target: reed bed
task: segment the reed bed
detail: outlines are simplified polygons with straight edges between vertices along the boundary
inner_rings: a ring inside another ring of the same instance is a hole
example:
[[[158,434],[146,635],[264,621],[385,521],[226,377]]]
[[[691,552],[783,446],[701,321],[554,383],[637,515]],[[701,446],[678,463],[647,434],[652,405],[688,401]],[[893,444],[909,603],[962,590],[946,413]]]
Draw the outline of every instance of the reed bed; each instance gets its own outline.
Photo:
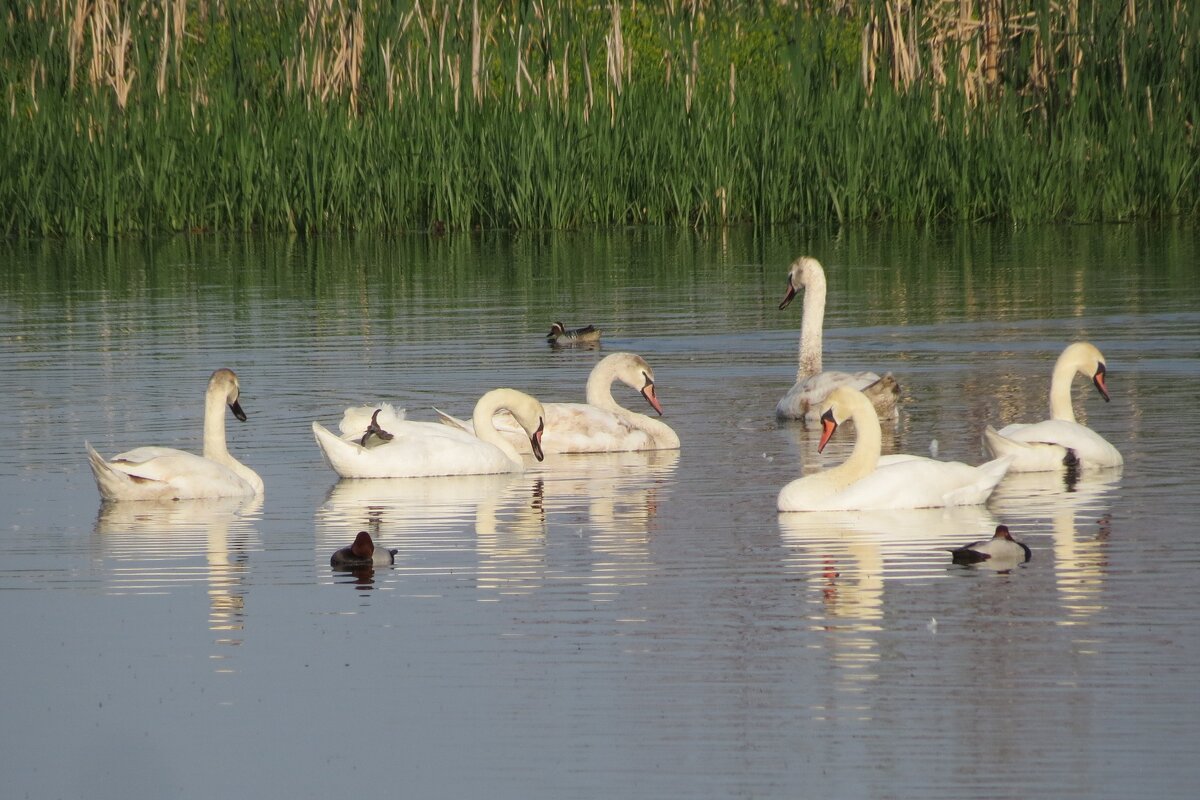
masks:
[[[390,231],[492,228],[560,228],[618,224],[709,225],[872,220],[1104,220],[1195,215],[1200,208],[1200,149],[1195,128],[1200,113],[1200,18],[1184,0],[1140,5],[1134,0],[957,0],[916,5],[898,0],[623,2],[430,0],[402,4],[371,0],[192,0],[38,0],[8,6],[0,50],[7,114],[0,131],[0,230],[10,235],[110,236],[183,230]]]

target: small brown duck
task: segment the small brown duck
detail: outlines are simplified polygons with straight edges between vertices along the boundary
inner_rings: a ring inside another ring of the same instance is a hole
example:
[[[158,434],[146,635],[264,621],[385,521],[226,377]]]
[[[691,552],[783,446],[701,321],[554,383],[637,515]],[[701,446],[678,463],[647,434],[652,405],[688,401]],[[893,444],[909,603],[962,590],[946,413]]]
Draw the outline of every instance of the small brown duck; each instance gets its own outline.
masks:
[[[598,343],[603,331],[591,325],[575,329],[567,329],[562,321],[557,321],[552,324],[546,340],[553,346],[563,346]]]
[[[394,556],[399,551],[395,549],[377,548],[368,532],[360,531],[357,535],[352,545],[339,549],[331,556],[330,565],[336,569],[359,569],[365,567],[394,565]]]
[[[957,564],[972,565],[987,561],[994,561],[1000,564],[1016,564],[1028,562],[1032,555],[1029,547],[1020,541],[1013,539],[1006,524],[997,525],[994,535],[991,539],[977,541],[961,547],[950,550],[953,562]]]

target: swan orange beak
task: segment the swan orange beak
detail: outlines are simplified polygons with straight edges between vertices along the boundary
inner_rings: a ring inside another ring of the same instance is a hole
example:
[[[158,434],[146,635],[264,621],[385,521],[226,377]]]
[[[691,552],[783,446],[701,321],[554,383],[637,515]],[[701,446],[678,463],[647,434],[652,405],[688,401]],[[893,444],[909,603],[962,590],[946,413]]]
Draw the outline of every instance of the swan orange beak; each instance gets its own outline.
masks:
[[[788,280],[788,287],[785,296],[778,306],[779,310],[785,309],[792,301],[797,294],[797,290],[793,283],[790,274]]]
[[[657,398],[653,381],[648,379],[641,392],[647,401],[655,410],[659,416],[663,416],[663,410],[660,403]]]
[[[243,422],[247,421],[247,416],[240,405],[240,403],[236,399],[228,405],[234,415],[239,421]]]
[[[536,460],[541,461],[545,458],[541,445],[541,441],[544,430],[544,421],[540,419],[538,428],[530,437],[531,447]]]
[[[821,418],[822,426],[822,435],[817,449],[820,454],[838,427],[838,423],[834,420],[832,409],[825,411]]]
[[[1099,392],[1106,402],[1111,401],[1106,387],[1105,377],[1106,373],[1106,368],[1103,363],[1099,363],[1095,374],[1093,378],[1093,382]]]

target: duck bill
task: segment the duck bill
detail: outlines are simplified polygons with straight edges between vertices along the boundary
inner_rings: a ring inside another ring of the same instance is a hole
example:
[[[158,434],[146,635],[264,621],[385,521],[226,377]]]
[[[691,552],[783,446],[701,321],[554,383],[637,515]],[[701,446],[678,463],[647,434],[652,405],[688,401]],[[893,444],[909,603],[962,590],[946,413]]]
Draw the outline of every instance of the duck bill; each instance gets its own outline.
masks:
[[[1110,397],[1106,387],[1106,369],[1104,365],[1100,363],[1093,378],[1093,383],[1103,398],[1106,402],[1110,402]]]
[[[648,381],[641,392],[649,404],[652,406],[659,416],[663,416],[663,410],[661,405],[656,396],[655,388],[652,381]]]
[[[229,404],[229,408],[237,419],[242,422],[247,421],[247,416],[240,405],[239,400],[235,400]]]
[[[822,426],[822,435],[817,448],[818,453],[821,453],[836,430],[839,424],[834,420],[831,411],[827,411],[821,418]]]
[[[540,462],[544,459],[544,453],[542,449],[541,442],[544,430],[544,422],[540,422],[538,428],[530,437],[531,446],[535,459]]]
[[[778,306],[779,310],[785,309],[793,300],[797,294],[797,290],[792,281],[791,277],[789,275],[787,291],[783,299]]]

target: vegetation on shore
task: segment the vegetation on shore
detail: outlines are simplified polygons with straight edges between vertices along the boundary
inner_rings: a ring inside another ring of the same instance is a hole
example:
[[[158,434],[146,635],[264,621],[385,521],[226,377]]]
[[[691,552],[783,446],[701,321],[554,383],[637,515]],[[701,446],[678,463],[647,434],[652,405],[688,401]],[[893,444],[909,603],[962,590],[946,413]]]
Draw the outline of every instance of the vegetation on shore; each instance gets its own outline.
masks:
[[[1120,0],[939,0],[915,5],[908,0],[670,0],[662,4],[560,0],[509,1],[263,0],[33,0],[1,9],[0,72],[6,108],[0,128],[0,231],[8,235],[115,235],[201,229],[317,232],[569,227],[620,224],[718,224],[885,220],[1105,220],[1194,215],[1200,210],[1200,19],[1192,2]]]

